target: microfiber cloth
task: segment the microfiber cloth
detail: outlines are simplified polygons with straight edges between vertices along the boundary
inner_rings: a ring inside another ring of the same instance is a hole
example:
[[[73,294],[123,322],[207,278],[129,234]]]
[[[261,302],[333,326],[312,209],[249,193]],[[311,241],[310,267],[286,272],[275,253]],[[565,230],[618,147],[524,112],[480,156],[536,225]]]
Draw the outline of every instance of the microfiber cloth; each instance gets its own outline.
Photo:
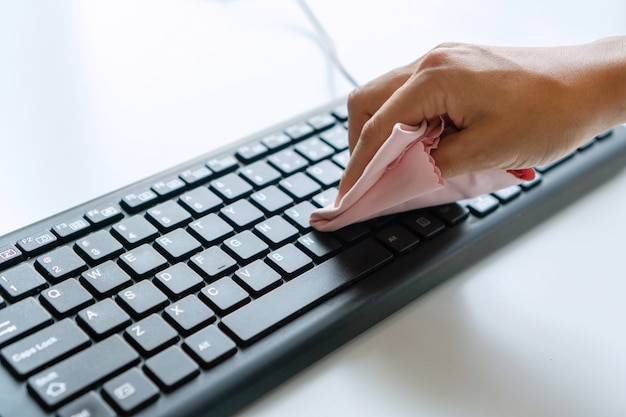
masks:
[[[322,231],[333,231],[348,225],[381,216],[431,206],[449,203],[491,192],[534,179],[535,171],[531,168],[516,170],[486,170],[462,175],[444,180],[430,152],[438,146],[445,125],[441,118],[415,126],[411,126],[399,123],[395,125],[389,139],[385,141],[354,185],[339,202],[317,210],[312,213],[309,223],[316,229]]]

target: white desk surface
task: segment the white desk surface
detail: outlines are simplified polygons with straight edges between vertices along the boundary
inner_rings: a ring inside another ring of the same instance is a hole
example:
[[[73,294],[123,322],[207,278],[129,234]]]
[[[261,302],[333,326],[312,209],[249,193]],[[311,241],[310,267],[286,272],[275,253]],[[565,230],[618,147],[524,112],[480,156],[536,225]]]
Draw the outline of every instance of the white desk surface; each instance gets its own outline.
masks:
[[[331,67],[316,41],[316,35],[294,1],[210,0],[82,1],[0,1],[0,235],[115,189],[346,94],[351,88]],[[244,410],[240,417],[289,416],[510,416],[626,416],[626,337],[624,331],[626,280],[623,238],[626,228],[626,172],[622,174],[556,216],[433,291]],[[515,2],[489,1],[310,1],[310,5],[333,37],[347,68],[362,82],[412,60],[444,40],[515,45],[549,45],[585,42],[604,36],[625,34],[626,4],[623,0]]]

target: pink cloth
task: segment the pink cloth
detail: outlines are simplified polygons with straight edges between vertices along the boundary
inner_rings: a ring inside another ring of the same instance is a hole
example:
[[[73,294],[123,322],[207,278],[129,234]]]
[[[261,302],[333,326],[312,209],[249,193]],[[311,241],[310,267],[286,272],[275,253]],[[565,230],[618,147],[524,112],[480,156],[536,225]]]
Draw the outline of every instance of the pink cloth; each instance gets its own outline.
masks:
[[[442,120],[425,123],[415,127],[397,123],[394,128],[391,135],[378,151],[354,186],[347,192],[337,206],[331,205],[315,211],[311,214],[310,223],[316,229],[322,231],[333,231],[350,224],[389,214],[430,206],[443,204],[477,196],[511,186],[535,178],[535,173],[532,168],[512,171],[500,170],[488,170],[457,176],[444,181],[433,159],[430,155],[431,150],[437,148],[444,125]]]

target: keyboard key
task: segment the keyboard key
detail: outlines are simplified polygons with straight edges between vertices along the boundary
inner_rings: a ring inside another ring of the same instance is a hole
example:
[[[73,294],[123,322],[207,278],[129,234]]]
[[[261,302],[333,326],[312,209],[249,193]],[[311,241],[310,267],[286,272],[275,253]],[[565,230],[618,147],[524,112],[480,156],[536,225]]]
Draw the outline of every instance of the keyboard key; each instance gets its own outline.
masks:
[[[269,251],[269,247],[265,242],[248,230],[246,230],[238,234],[237,234],[230,238],[226,239],[223,243],[225,248],[242,262],[246,263],[260,257]]]
[[[398,218],[398,216],[394,214],[392,215],[388,215],[374,218],[367,221],[366,223],[373,228],[378,229],[383,227],[387,225]]]
[[[268,148],[258,142],[253,143],[239,147],[236,152],[236,156],[242,161],[248,163],[258,159],[267,154]]]
[[[186,231],[183,229],[176,229],[160,237],[155,240],[155,248],[172,261],[178,261],[188,257],[202,248],[201,244]]]
[[[309,163],[302,156],[295,152],[291,149],[285,149],[269,157],[268,161],[272,166],[280,171],[285,175],[290,175],[306,167]]]
[[[79,329],[70,319],[64,319],[33,334],[1,350],[1,355],[6,363],[16,375],[23,378],[60,358],[73,353],[89,345],[89,339],[86,334]]]
[[[0,270],[15,264],[23,259],[23,253],[14,245],[11,244],[0,247]]]
[[[257,208],[247,200],[239,200],[221,209],[220,212],[230,223],[239,228],[243,228],[249,226],[263,218],[264,214]]]
[[[315,116],[313,116],[307,119],[307,123],[312,126],[315,130],[319,131],[327,129],[334,125],[337,121],[332,115],[327,113],[323,113]]]
[[[595,137],[599,140],[603,140],[608,138],[612,136],[613,134],[613,128],[611,128],[607,130],[603,132],[602,132]]]
[[[240,175],[257,188],[266,186],[278,180],[281,176],[280,172],[273,168],[263,161],[259,161],[244,168],[240,171]]]
[[[97,339],[101,339],[110,335],[128,326],[131,322],[130,317],[116,304],[110,299],[105,299],[79,312],[77,316],[77,320],[80,325],[89,332],[91,336]]]
[[[115,406],[119,410],[125,414],[134,413],[157,399],[159,395],[158,387],[136,368],[132,368],[120,375],[107,382],[103,386],[103,393]]]
[[[183,180],[178,177],[171,177],[154,183],[151,188],[159,197],[167,197],[172,195],[184,189],[186,184]]]
[[[325,207],[331,204],[333,204],[338,194],[338,190],[335,186],[331,188],[327,189],[313,197],[313,202],[319,207]]]
[[[287,145],[291,142],[291,138],[281,131],[277,133],[271,134],[264,137],[261,141],[268,149],[273,150],[280,148]]]
[[[499,190],[492,194],[502,203],[506,203],[520,196],[522,191],[520,187],[516,185],[503,189]]]
[[[183,346],[202,367],[207,368],[215,365],[219,362],[234,354],[237,349],[235,343],[222,333],[217,327],[212,325],[186,338],[184,342]]]
[[[468,218],[469,214],[469,210],[465,207],[455,203],[451,203],[433,207],[429,209],[433,214],[450,226],[458,224],[462,222]]]
[[[234,156],[230,155],[221,155],[210,160],[205,164],[216,174],[222,174],[230,171],[236,169],[239,165],[237,160]]]
[[[256,260],[235,272],[234,279],[248,290],[255,295],[259,295],[266,292],[282,283],[281,275],[264,262],[261,260]]]
[[[130,212],[136,212],[141,210],[147,207],[158,200],[158,196],[155,192],[151,190],[146,188],[135,192],[132,192],[122,197],[120,203],[124,208]]]
[[[332,146],[335,150],[340,151],[347,149],[349,145],[348,138],[348,131],[342,126],[338,125],[324,132],[319,135],[322,140]]]
[[[17,245],[22,252],[29,256],[33,256],[34,255],[42,252],[51,247],[55,245],[57,241],[57,237],[53,233],[49,231],[42,231],[23,238],[18,241]]]
[[[122,218],[123,214],[118,205],[114,203],[108,203],[98,207],[94,208],[86,212],[84,216],[92,225],[99,227],[107,224],[112,223]]]
[[[176,299],[199,289],[204,283],[203,279],[186,264],[184,263],[178,263],[164,270],[156,275],[153,281],[158,287],[162,289],[171,297]]]
[[[216,317],[215,313],[195,296],[192,294],[167,307],[163,312],[163,317],[183,334],[189,334],[198,329],[205,326],[211,322],[215,321]]]
[[[273,246],[277,246],[282,244],[289,240],[293,239],[298,233],[298,231],[295,227],[280,216],[275,216],[255,225],[255,230],[268,242]]]
[[[310,135],[314,133],[314,130],[312,126],[304,122],[300,122],[290,126],[285,129],[285,133],[293,139],[297,141],[305,138]]]
[[[130,276],[123,271],[117,264],[111,261],[107,261],[85,272],[81,276],[81,282],[91,293],[100,298],[116,293],[121,289],[132,284]]]
[[[355,242],[363,238],[369,234],[370,230],[366,222],[358,223],[351,224],[335,231],[334,234],[337,237],[342,241],[350,244]]]
[[[304,174],[299,172],[289,177],[284,179],[279,182],[280,187],[296,200],[302,200],[312,196],[321,190],[321,186],[311,178]]]
[[[234,270],[237,264],[235,260],[227,254],[220,248],[216,246],[213,246],[196,255],[191,258],[190,266],[192,267],[202,275],[211,281]]]
[[[391,254],[370,239],[356,245],[277,288],[228,315],[222,319],[222,323],[241,343],[249,344],[273,330],[278,326],[306,311],[316,304],[348,285],[379,267],[391,259]]]
[[[65,222],[60,223],[54,226],[52,230],[59,238],[64,239],[68,239],[73,238],[83,233],[87,232],[90,228],[89,222],[83,218],[75,218],[75,219]]]
[[[158,234],[158,229],[142,216],[136,215],[115,224],[111,230],[112,234],[125,245],[128,247],[134,247],[154,239]]]
[[[295,145],[294,149],[303,156],[311,162],[314,163],[319,161],[330,156],[334,153],[334,149],[323,141],[316,137],[313,137]]]
[[[195,185],[200,183],[206,180],[212,176],[212,172],[209,168],[204,165],[197,165],[185,170],[180,174],[180,178],[188,185]]]
[[[11,301],[15,301],[37,293],[48,285],[41,275],[34,270],[30,265],[23,263],[6,270],[0,274],[0,288],[5,296]]]
[[[401,226],[394,223],[393,225],[389,226],[376,234],[376,238],[388,248],[397,254],[404,254],[414,248],[419,244],[419,238]]]
[[[35,265],[39,271],[43,273],[51,282],[58,282],[70,276],[75,275],[88,268],[85,261],[81,258],[68,246],[62,246],[46,254],[41,256],[36,260]]]
[[[80,285],[76,279],[71,278],[62,282],[43,291],[40,299],[47,309],[57,316],[66,316],[72,314],[94,302],[91,294]]]
[[[229,277],[224,277],[214,282],[201,290],[200,296],[205,301],[214,309],[223,314],[236,309],[249,301],[249,294],[238,285]]]
[[[185,208],[196,216],[206,215],[210,211],[222,205],[223,201],[214,193],[207,188],[203,187],[199,187],[180,196],[180,202]]]
[[[168,303],[167,297],[149,281],[145,280],[137,283],[126,289],[119,292],[117,298],[120,303],[132,316],[137,318],[145,316],[162,308]]]
[[[224,220],[215,214],[211,213],[193,222],[189,226],[189,232],[205,244],[210,245],[222,240],[234,233],[234,228]]]
[[[124,248],[121,243],[114,238],[108,231],[102,230],[91,234],[75,242],[75,248],[79,254],[91,264],[96,264],[106,260],[112,259],[123,252]]]
[[[120,262],[120,266],[133,276],[137,278],[145,277],[167,266],[167,260],[152,247],[148,244],[144,244],[136,248],[121,255],[119,260]]]
[[[116,417],[117,415],[103,399],[99,395],[92,391],[58,410],[58,417]]]
[[[32,298],[27,298],[0,310],[0,348],[12,341],[29,334],[48,324],[53,320],[50,314],[43,309],[38,302]]]
[[[339,166],[344,169],[346,168],[350,157],[350,154],[348,150],[345,150],[335,155],[331,158],[333,162],[334,162]]]
[[[218,179],[211,181],[211,188],[215,191],[224,199],[228,201],[232,201],[245,196],[252,192],[252,186],[236,174],[230,173]]]
[[[426,210],[417,210],[408,213],[404,218],[403,222],[408,228],[414,232],[423,240],[428,240],[443,232],[445,229],[444,223],[425,211]]]
[[[317,209],[314,205],[307,201],[305,201],[286,210],[284,213],[288,220],[293,223],[302,230],[307,230],[311,229],[309,220],[312,212]]]
[[[149,220],[162,231],[168,231],[183,225],[192,220],[191,214],[182,207],[173,201],[167,201],[148,210],[146,214],[147,219]]]
[[[145,362],[145,370],[164,390],[169,391],[174,389],[197,376],[200,371],[198,365],[193,361],[177,346],[172,346],[152,357]]]
[[[348,117],[348,111],[347,106],[345,104],[337,106],[334,110],[333,108],[332,114],[339,120],[343,122],[347,121]]]
[[[337,185],[341,179],[343,172],[337,165],[328,160],[324,160],[317,164],[306,169],[306,173],[314,179],[319,183],[325,187],[328,187]]]
[[[178,337],[174,329],[168,324],[164,320],[159,314],[153,314],[133,324],[126,329],[125,333],[129,341],[144,355],[149,356],[161,350],[174,343]]]
[[[483,217],[489,214],[494,211],[499,207],[499,203],[498,199],[491,195],[487,194],[469,200],[467,205],[470,210],[474,215],[479,217]]]
[[[316,231],[312,231],[298,239],[297,243],[299,247],[305,251],[305,253],[319,261],[327,258],[337,253],[341,250],[342,246],[340,242],[327,233],[323,233]]]
[[[288,244],[269,254],[267,258],[269,264],[285,277],[290,278],[313,266],[312,259],[292,244]]]
[[[293,204],[293,199],[274,185],[271,185],[251,195],[251,201],[268,214],[274,214]]]
[[[54,408],[70,400],[87,391],[100,381],[135,363],[139,360],[138,354],[118,335],[113,335],[107,339],[82,351],[59,363],[29,378],[28,383],[31,392],[44,404],[49,408]]]

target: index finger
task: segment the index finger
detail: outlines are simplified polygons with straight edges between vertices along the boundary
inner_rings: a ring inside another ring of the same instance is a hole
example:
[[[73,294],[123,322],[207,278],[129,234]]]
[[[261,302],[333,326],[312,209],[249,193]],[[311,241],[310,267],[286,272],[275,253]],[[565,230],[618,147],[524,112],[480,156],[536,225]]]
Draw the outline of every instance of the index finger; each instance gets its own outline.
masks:
[[[348,128],[349,132],[349,147],[351,153],[354,149],[365,124],[379,109],[399,87],[403,85],[410,77],[413,70],[410,64],[406,66],[397,68],[361,86],[353,91],[348,98],[349,124]]]

